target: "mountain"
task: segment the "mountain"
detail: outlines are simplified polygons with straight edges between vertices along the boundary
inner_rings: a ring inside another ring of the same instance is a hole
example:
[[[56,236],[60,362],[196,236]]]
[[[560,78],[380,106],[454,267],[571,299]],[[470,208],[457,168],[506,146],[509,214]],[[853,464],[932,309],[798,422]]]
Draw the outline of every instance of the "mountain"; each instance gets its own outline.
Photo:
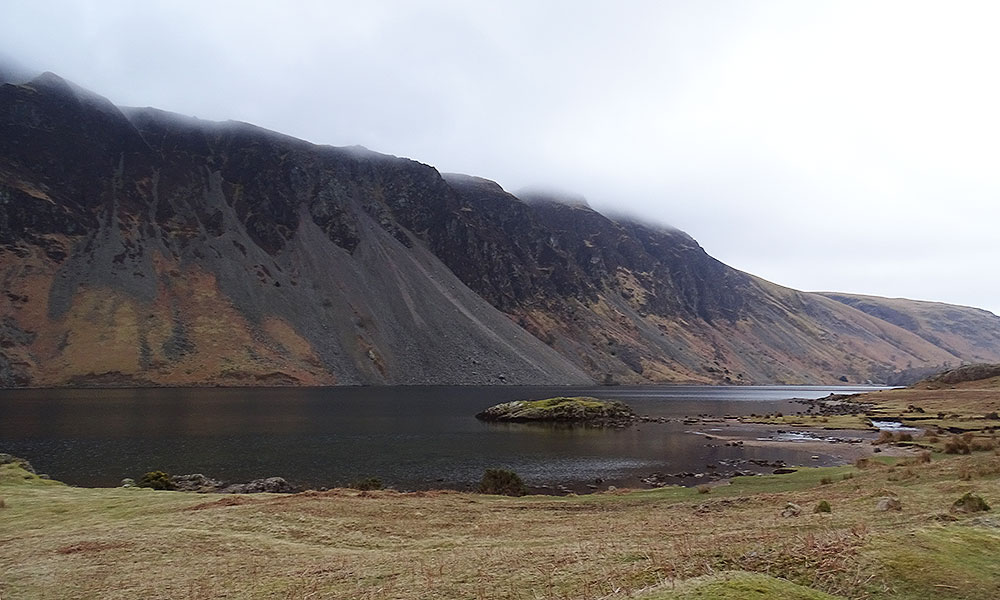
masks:
[[[321,147],[246,124],[205,122],[152,109],[120,108],[49,73],[26,83],[0,85],[0,315],[0,385],[272,385],[504,383],[557,384],[665,382],[801,383],[883,381],[906,370],[977,361],[1000,361],[1000,318],[987,312],[935,304],[937,312],[901,311],[910,321],[871,307],[896,301],[796,292],[731,268],[711,257],[682,231],[603,216],[581,201],[533,192],[516,197],[487,179],[440,173],[430,166],[362,149]]]

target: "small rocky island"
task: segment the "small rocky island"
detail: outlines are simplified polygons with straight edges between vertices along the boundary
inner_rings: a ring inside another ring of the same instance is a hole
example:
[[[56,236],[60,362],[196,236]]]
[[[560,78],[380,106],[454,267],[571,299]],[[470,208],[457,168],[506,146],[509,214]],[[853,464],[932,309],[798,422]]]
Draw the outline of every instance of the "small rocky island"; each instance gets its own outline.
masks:
[[[589,397],[556,397],[540,400],[519,400],[495,405],[476,415],[476,419],[495,422],[553,422],[576,423],[601,426],[621,426],[631,423],[640,418],[626,404],[615,401],[604,401]]]

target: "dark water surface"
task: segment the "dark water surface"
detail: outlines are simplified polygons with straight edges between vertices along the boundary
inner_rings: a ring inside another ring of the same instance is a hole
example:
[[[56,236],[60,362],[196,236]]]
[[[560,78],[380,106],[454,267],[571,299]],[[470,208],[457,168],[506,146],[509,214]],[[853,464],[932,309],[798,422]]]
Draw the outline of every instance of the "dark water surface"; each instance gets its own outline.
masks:
[[[424,387],[70,390],[0,390],[0,451],[30,459],[38,470],[73,485],[112,486],[156,468],[175,474],[200,473],[235,483],[278,474],[299,485],[314,487],[342,485],[372,475],[400,489],[473,487],[486,467],[513,468],[531,485],[578,485],[598,478],[621,485],[638,485],[639,478],[654,472],[700,471],[719,460],[746,459],[783,460],[791,464],[836,464],[835,457],[789,448],[740,448],[706,444],[704,437],[690,433],[695,427],[677,422],[643,424],[622,430],[521,424],[487,424],[474,419],[476,413],[493,404],[516,399],[536,399],[559,395],[586,395],[626,402],[642,415],[673,418],[703,414],[720,416],[805,410],[791,398],[818,398],[833,393],[849,393],[872,388],[784,386],[756,387],[666,386],[578,388],[494,386],[490,387]]]

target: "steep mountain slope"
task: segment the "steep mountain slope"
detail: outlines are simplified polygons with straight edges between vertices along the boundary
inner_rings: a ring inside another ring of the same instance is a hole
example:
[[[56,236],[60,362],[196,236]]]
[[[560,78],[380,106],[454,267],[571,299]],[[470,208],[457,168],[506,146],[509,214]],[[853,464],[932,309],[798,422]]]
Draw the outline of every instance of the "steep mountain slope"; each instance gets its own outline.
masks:
[[[3,385],[116,384],[586,383],[590,378],[473,293],[390,216],[384,201],[412,205],[408,225],[453,210],[452,192],[433,168],[360,150],[321,148],[242,124],[206,124],[151,110],[129,111],[129,117],[107,102],[48,74],[26,85],[0,87],[0,206],[0,276],[3,282],[0,375]]]
[[[604,380],[634,382],[645,380],[802,383],[818,381],[884,381],[891,373],[916,365],[927,366],[961,362],[966,354],[949,351],[905,329],[822,296],[783,288],[733,269],[710,257],[691,237],[681,231],[608,218],[583,205],[538,196],[520,201],[489,181],[448,174],[447,178],[483,223],[501,223],[506,236],[488,246],[494,257],[488,280],[466,278],[466,284],[517,318],[527,329]],[[556,281],[542,268],[530,283],[507,284],[524,279],[523,265],[533,263],[524,257],[541,230],[552,244],[535,248],[534,259],[559,274]],[[983,354],[1000,354],[1000,343],[969,339]],[[983,325],[1000,334],[1000,318]],[[463,277],[457,260],[442,259]]]
[[[0,367],[0,385],[141,384],[562,383],[676,381],[758,383],[886,380],[900,371],[977,360],[1000,361],[1000,319],[985,312],[968,332],[965,317],[949,325],[943,308],[917,327],[832,296],[804,293],[775,285],[719,263],[684,232],[605,217],[584,205],[532,194],[519,199],[488,180],[458,175],[443,176],[429,166],[356,148],[321,147],[241,123],[208,123],[150,109],[122,109],[49,73],[26,84],[0,86]]]

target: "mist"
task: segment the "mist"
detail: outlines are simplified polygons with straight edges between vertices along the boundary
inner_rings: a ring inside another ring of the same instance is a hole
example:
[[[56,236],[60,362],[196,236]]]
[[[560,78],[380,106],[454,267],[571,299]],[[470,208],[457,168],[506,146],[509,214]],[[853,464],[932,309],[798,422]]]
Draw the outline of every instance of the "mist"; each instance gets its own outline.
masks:
[[[942,301],[1000,311],[1000,284],[992,275],[1000,249],[1000,174],[1000,81],[994,75],[1000,7],[991,2],[717,2],[635,2],[622,6],[592,2],[408,3],[301,2],[292,7],[264,3],[9,2],[0,29],[0,76],[13,78],[50,70],[123,106],[151,106],[206,120],[240,120],[320,144],[356,145],[429,163],[443,172],[462,172],[495,180],[509,190],[531,190],[581,196],[595,209],[680,228],[697,239],[710,254],[733,266],[790,287]]]

